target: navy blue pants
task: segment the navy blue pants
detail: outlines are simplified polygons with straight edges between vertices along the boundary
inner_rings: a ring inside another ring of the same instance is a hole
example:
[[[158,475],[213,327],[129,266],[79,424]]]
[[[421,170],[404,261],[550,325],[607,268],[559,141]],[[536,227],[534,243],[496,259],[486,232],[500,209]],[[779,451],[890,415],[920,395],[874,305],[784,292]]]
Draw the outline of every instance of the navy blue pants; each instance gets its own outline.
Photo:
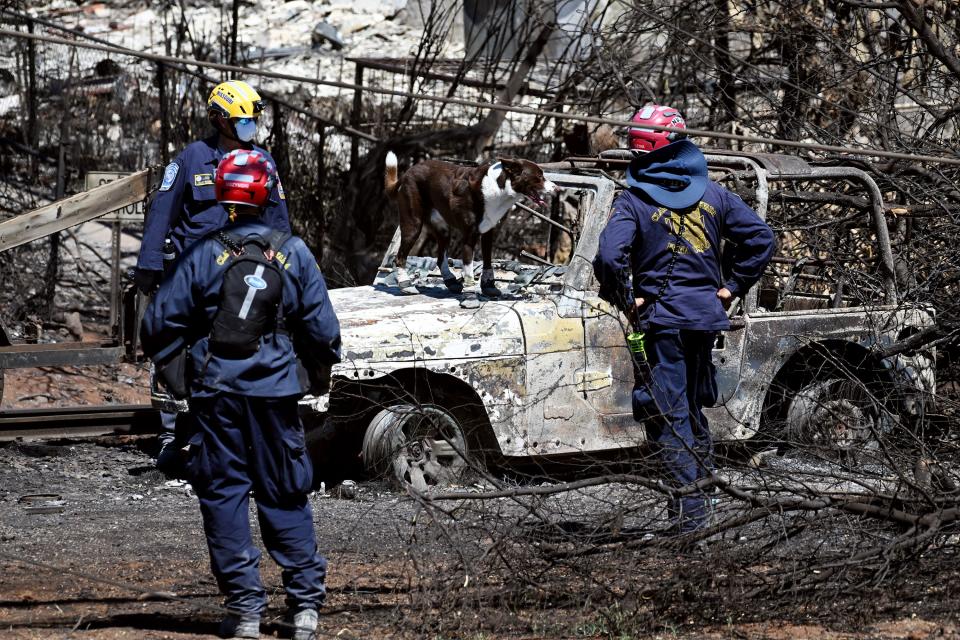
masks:
[[[636,382],[633,394],[634,417],[645,424],[648,439],[655,444],[666,472],[677,488],[709,476],[714,467],[712,439],[702,407],[716,405],[717,389],[711,352],[716,338],[716,332],[683,330],[674,328],[652,327],[645,331],[646,362],[635,361]],[[699,491],[669,503],[669,512],[680,532],[693,530],[704,524],[706,495]]]
[[[282,569],[282,581],[287,594],[287,605],[294,609],[317,608],[322,604],[325,594],[326,560],[318,553],[311,510],[307,497],[312,483],[312,466],[307,452],[295,398],[259,398],[223,394],[210,398],[193,398],[189,409],[195,431],[191,438],[186,474],[198,496],[213,570],[228,609],[240,613],[261,613],[268,603],[259,572],[260,552],[253,543],[249,515],[249,494],[254,493],[263,543],[272,558]]]

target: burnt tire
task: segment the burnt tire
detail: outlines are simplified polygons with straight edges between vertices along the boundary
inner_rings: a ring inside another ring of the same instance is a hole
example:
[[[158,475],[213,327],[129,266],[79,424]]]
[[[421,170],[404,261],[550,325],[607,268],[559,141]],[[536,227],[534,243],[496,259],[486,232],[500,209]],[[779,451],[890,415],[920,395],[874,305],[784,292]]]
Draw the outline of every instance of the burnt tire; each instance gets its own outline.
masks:
[[[899,429],[898,401],[897,388],[890,376],[888,368],[869,351],[857,344],[846,341],[831,341],[807,344],[782,364],[770,384],[766,395],[759,431],[751,444],[777,450],[780,455],[843,463],[863,469],[865,463],[878,462],[885,467],[884,458]]]
[[[364,435],[362,453],[365,469],[374,477],[386,477],[401,488],[410,487],[421,493],[433,487],[447,487],[463,483],[471,468],[466,458],[469,454],[467,440],[463,427],[453,413],[436,404],[398,404],[382,410],[373,417]]]
[[[862,458],[876,453],[884,439],[893,431],[893,420],[875,391],[858,379],[827,378],[823,380],[814,380],[795,392],[790,399],[779,435],[781,450],[809,453],[817,457]]]

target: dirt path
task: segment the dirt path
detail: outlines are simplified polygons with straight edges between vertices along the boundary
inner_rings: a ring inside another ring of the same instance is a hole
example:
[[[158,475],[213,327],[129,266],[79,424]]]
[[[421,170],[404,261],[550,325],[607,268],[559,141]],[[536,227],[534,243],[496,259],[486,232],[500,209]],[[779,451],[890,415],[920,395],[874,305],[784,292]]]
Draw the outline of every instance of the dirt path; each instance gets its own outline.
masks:
[[[47,408],[57,406],[97,405],[112,404],[150,404],[149,371],[147,364],[123,364],[77,367],[52,367],[25,369],[12,369],[3,372],[4,382],[2,408]]]

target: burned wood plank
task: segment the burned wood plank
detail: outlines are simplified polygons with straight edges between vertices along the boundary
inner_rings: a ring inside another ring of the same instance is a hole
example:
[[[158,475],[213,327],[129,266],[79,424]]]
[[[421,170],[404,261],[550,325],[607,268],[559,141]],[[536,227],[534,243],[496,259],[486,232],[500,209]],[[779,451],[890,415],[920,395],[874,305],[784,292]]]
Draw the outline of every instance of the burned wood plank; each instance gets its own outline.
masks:
[[[17,216],[0,224],[0,252],[10,249],[79,224],[92,220],[145,199],[151,186],[153,169],[149,168],[126,177]]]

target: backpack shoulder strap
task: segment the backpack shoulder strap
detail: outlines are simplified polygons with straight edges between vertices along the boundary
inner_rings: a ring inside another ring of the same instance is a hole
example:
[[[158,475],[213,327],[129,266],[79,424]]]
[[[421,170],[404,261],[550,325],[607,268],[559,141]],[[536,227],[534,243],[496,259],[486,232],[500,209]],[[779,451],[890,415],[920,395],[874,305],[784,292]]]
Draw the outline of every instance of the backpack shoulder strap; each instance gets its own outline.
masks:
[[[227,232],[221,229],[212,234],[224,247],[237,254],[243,253],[244,237],[240,236],[236,234]]]
[[[270,246],[275,252],[279,252],[280,248],[292,237],[291,233],[273,229],[268,233],[266,238]],[[277,331],[284,334],[289,335],[289,331],[286,325],[282,298],[281,302],[278,306]],[[284,266],[275,255],[272,261],[278,269],[281,274],[281,278],[283,278]]]

